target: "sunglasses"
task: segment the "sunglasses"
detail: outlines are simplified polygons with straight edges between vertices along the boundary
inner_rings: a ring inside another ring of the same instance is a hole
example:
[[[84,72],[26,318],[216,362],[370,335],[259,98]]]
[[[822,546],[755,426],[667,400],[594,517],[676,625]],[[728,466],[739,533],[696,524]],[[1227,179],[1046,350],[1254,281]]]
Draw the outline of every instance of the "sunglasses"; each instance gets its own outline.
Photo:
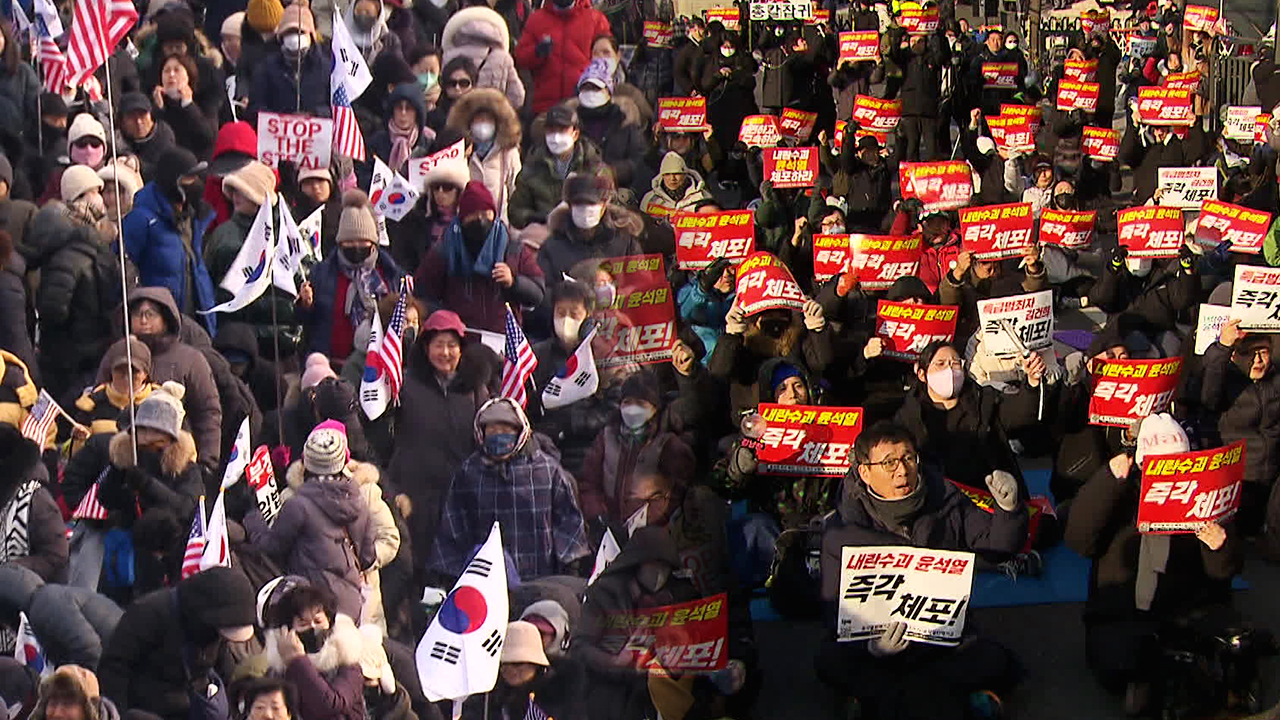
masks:
[[[104,145],[103,141],[95,137],[89,137],[85,138],[81,138],[73,143],[74,146],[83,148],[88,147],[101,147]]]
[[[466,89],[472,87],[472,81],[467,78],[463,78],[459,79],[448,79],[443,84],[445,88],[452,87],[462,89]]]

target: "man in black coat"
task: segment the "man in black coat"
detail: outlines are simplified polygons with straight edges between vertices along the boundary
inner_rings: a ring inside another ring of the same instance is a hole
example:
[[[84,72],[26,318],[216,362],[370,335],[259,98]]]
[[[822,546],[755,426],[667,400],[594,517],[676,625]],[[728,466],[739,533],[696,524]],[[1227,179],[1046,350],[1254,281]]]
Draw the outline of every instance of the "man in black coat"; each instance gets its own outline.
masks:
[[[1133,205],[1146,204],[1156,193],[1158,181],[1158,169],[1162,167],[1188,167],[1196,165],[1206,153],[1208,141],[1199,121],[1192,125],[1185,139],[1178,138],[1169,127],[1138,124],[1135,111],[1135,123],[1126,132],[1120,145],[1117,160],[1133,168],[1134,180]]]
[[[916,36],[902,42],[894,51],[898,64],[903,69],[902,84],[898,94],[903,104],[899,130],[906,144],[901,160],[927,162],[937,159],[943,151],[936,146],[940,108],[941,76],[942,65],[948,61],[949,50],[943,47],[942,35]]]

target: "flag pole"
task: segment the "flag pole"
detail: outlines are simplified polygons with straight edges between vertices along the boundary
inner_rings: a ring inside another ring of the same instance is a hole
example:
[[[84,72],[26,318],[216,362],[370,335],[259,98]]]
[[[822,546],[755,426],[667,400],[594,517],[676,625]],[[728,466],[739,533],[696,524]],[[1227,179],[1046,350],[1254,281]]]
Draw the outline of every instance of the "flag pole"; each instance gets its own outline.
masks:
[[[278,411],[283,410],[283,404],[280,388],[281,361],[279,345],[279,330],[276,300],[275,296],[274,277],[276,260],[274,252],[269,262],[270,267],[268,271],[271,277],[267,286],[267,290],[272,296],[267,298],[271,306],[272,332],[273,349],[276,372],[274,385]],[[279,215],[285,201],[283,194],[277,193],[276,223],[279,223]],[[277,425],[279,444],[284,447],[283,422],[277,421]],[[279,238],[278,229],[273,232],[278,247]]]

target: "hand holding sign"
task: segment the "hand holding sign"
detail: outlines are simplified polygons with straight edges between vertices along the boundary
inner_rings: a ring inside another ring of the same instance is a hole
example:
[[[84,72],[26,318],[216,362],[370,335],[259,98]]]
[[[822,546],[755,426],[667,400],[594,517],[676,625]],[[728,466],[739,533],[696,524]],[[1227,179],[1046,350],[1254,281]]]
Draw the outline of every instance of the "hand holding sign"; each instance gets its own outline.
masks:
[[[1196,531],[1196,537],[1207,547],[1212,551],[1219,551],[1225,543],[1227,535],[1225,530],[1221,525],[1216,522],[1207,523]]]

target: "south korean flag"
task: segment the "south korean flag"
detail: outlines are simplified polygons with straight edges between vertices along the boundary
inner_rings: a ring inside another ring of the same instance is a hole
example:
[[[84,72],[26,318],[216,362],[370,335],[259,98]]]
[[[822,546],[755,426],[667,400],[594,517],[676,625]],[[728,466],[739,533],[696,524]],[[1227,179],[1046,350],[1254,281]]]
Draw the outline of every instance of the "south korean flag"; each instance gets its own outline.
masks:
[[[509,612],[507,578],[499,524],[494,521],[489,537],[467,566],[435,616],[416,649],[416,665],[423,691],[431,703],[450,698],[458,709],[466,697],[491,691],[496,683]]]
[[[591,396],[596,392],[599,382],[599,376],[593,354],[591,343],[597,333],[594,327],[581,342],[574,354],[567,359],[565,365],[546,383],[542,396],[543,405],[547,409],[554,409],[566,406]]]

